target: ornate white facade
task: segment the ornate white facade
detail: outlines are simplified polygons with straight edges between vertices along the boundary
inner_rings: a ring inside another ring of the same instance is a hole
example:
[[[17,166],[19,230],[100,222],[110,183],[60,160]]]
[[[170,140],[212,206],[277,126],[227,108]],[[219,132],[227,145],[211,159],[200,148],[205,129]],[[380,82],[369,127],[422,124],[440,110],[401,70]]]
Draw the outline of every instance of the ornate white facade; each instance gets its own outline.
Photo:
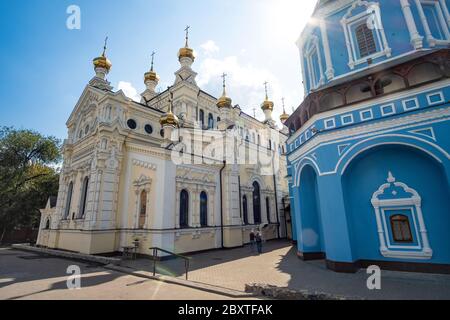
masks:
[[[225,94],[219,99],[201,90],[195,82],[196,74],[191,67],[195,59],[193,52],[187,45],[179,51],[180,68],[175,74],[176,78],[173,86],[160,93],[155,92],[159,78],[153,68],[145,74],[146,89],[140,103],[130,100],[120,91],[115,92],[106,79],[112,65],[104,54],[94,60],[95,76],[86,87],[67,122],[68,136],[63,145],[64,163],[62,169],[56,209],[43,211],[38,245],[91,254],[118,252],[138,238],[140,254],[151,254],[150,247],[158,247],[179,253],[238,246],[247,242],[250,229],[263,225],[264,236],[268,239],[286,236],[286,223],[283,209],[288,192],[287,184],[284,179],[287,174],[284,153],[287,127],[280,132],[271,118],[273,104],[267,99],[262,105],[266,118],[263,123],[246,114],[237,106],[233,106]],[[226,146],[225,157],[215,153],[208,138],[227,135],[234,137],[232,147]],[[263,156],[271,161],[252,163],[253,155]],[[174,160],[174,155],[182,156],[184,160],[181,164]],[[255,182],[259,187],[259,197],[255,195]],[[246,162],[235,162],[238,156]],[[275,168],[273,173],[267,168]],[[253,203],[256,198],[260,204]],[[284,114],[283,121],[288,117]]]

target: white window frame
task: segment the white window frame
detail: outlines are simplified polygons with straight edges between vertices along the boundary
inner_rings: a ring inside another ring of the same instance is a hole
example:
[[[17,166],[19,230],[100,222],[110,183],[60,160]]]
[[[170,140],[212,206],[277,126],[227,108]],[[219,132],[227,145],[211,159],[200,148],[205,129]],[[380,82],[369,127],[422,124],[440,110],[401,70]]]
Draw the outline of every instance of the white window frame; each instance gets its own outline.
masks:
[[[307,43],[304,57],[306,60],[307,67],[310,87],[310,91],[314,90],[323,85],[325,81],[321,56],[318,43],[319,41],[317,35],[311,35],[310,39]],[[314,71],[314,67],[313,58],[314,54],[317,54],[318,63],[320,75],[320,79],[316,79],[316,76]]]
[[[341,22],[344,32],[349,60],[348,65],[352,70],[356,66],[367,62],[368,59],[375,59],[383,56],[390,57],[393,50],[389,46],[382,23],[379,6],[379,4],[374,2],[360,1],[354,3],[344,16]],[[362,20],[368,21],[368,19],[372,19],[377,22],[378,28],[373,29],[374,33],[375,39],[380,50],[370,55],[359,59],[357,52],[357,48],[354,40],[352,28],[355,24],[361,23]],[[372,12],[366,11],[351,17],[352,10],[360,6],[364,6],[374,11]],[[369,18],[372,14],[376,15],[372,18]]]
[[[383,117],[391,115],[396,114],[396,111],[395,104],[393,103],[389,104],[388,104],[380,106],[381,113]],[[392,112],[385,112],[385,108],[388,108],[389,106],[392,110]]]
[[[328,118],[330,119],[325,119],[324,121],[324,125],[325,129],[332,129],[336,127],[335,119],[333,118]],[[330,121],[333,124],[329,125]]]
[[[448,9],[446,5],[445,0],[415,0],[415,1],[419,15],[425,31],[426,39],[431,48],[437,45],[446,45],[450,44],[450,33],[449,29],[450,25],[450,15]],[[441,28],[445,35],[446,40],[435,39],[432,34],[425,14],[423,9],[422,4],[430,5],[434,5],[437,11],[439,23]]]
[[[361,121],[368,121],[373,119],[374,118],[372,109],[365,109],[360,111],[360,115]],[[365,112],[370,114],[368,117],[364,117]]]
[[[438,91],[438,92],[431,93],[426,95],[428,103],[430,106],[446,102],[442,91]],[[440,100],[438,101],[432,102],[430,98],[434,96],[439,96],[440,98]]]
[[[421,198],[417,191],[409,187],[405,184],[401,182],[397,182],[395,178],[390,171],[388,174],[387,183],[383,184],[372,196],[371,202],[375,212],[381,254],[385,257],[405,259],[431,259],[433,255],[430,245],[421,207]],[[418,245],[414,246],[410,245],[390,245],[389,231],[384,212],[386,210],[406,209],[411,209],[413,220],[410,224],[411,228],[411,232],[416,232]],[[392,188],[400,188],[413,196],[409,198],[380,199],[380,196],[387,192]]]
[[[415,110],[420,108],[419,102],[417,98],[410,98],[412,99],[407,99],[402,101],[402,103],[404,111],[408,111]],[[408,107],[407,104],[408,102],[412,102],[410,101],[414,101],[415,103],[416,104],[412,107]]]
[[[353,114],[346,114],[341,116],[341,124],[344,125],[350,125],[354,123],[354,119]],[[344,121],[345,118],[350,118],[350,121]]]

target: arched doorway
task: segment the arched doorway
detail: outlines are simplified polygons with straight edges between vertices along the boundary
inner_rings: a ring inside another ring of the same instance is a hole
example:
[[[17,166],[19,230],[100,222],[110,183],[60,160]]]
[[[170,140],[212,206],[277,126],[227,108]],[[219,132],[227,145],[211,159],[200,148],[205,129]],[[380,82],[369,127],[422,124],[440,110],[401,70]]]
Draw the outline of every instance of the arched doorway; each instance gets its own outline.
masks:
[[[372,261],[399,259],[405,262],[418,262],[417,257],[423,263],[439,263],[448,264],[450,260],[450,199],[450,193],[444,167],[434,158],[422,151],[411,146],[391,144],[377,146],[363,152],[354,158],[346,168],[342,178],[342,184],[353,255],[355,259]]]
[[[253,184],[253,210],[254,220],[254,224],[261,224],[261,202],[260,187],[259,183],[255,181]]]
[[[298,242],[300,251],[304,254],[305,259],[308,254],[315,257],[322,257],[322,255],[325,251],[323,240],[322,226],[320,212],[320,207],[316,171],[309,165],[305,165],[302,170],[300,177],[299,193],[300,199],[300,219],[301,223],[296,227],[301,229],[296,231],[301,235],[301,241]]]

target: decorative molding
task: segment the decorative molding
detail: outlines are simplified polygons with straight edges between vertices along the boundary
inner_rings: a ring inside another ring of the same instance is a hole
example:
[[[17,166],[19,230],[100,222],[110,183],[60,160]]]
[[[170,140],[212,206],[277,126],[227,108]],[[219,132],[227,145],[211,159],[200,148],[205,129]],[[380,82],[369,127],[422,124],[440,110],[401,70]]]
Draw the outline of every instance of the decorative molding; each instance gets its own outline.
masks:
[[[147,162],[135,159],[132,160],[132,165],[141,167],[155,171],[157,170],[157,165],[152,163]]]
[[[397,182],[395,178],[390,171],[388,174],[387,183],[383,184],[372,196],[371,202],[374,208],[380,245],[380,251],[383,256],[387,257],[405,259],[431,259],[433,252],[430,246],[421,208],[421,198],[417,191],[400,182]],[[417,245],[395,245],[395,249],[390,243],[389,231],[384,212],[385,209],[398,210],[400,205],[405,206],[410,209],[413,219],[411,224],[416,231]],[[402,190],[406,194],[412,195],[407,198],[403,197],[399,199],[396,189]],[[384,195],[390,189],[395,189],[381,199],[380,196]]]

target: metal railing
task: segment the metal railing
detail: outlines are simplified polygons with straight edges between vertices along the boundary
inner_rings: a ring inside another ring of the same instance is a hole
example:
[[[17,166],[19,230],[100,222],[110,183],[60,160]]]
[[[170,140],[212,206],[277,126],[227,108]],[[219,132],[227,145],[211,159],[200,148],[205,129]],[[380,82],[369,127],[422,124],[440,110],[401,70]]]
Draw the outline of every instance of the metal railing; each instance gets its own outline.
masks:
[[[160,251],[175,257],[178,258],[183,259],[185,263],[185,268],[186,280],[188,280],[188,274],[190,263],[191,258],[178,254],[171,252],[167,250],[156,247],[154,247],[148,248],[153,251],[153,262],[154,260],[153,269],[153,276],[157,275],[156,274],[156,268],[158,257],[158,251]]]

